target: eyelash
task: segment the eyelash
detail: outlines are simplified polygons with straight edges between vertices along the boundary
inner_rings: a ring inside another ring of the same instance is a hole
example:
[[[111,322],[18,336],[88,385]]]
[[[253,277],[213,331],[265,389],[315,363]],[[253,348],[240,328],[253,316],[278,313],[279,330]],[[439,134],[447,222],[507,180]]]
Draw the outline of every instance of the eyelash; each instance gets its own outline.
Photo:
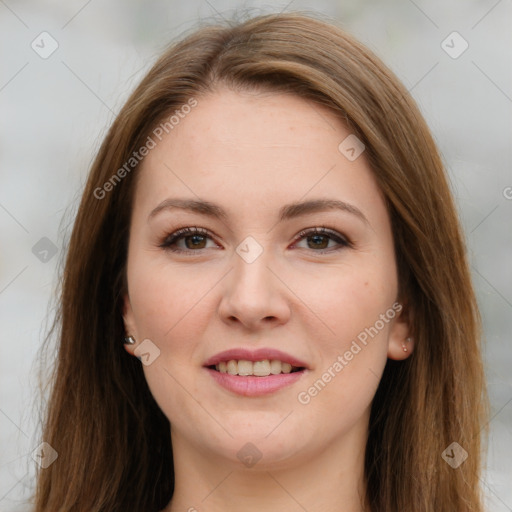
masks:
[[[298,234],[294,241],[294,244],[304,238],[317,235],[326,236],[340,245],[339,247],[319,250],[309,249],[314,252],[322,254],[340,250],[344,248],[353,246],[351,242],[345,237],[323,226],[318,228],[309,228],[302,231]],[[213,238],[209,231],[203,228],[193,227],[187,227],[178,230],[167,236],[165,238],[159,246],[160,247],[166,250],[177,253],[190,253],[199,252],[200,250],[181,249],[173,248],[173,245],[179,240],[188,236],[198,235]]]

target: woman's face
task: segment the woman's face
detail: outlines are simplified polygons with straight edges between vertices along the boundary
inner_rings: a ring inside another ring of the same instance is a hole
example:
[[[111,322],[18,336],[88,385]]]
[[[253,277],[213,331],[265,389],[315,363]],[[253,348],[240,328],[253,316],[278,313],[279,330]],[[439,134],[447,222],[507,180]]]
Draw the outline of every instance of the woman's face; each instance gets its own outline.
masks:
[[[127,330],[138,342],[126,350],[142,357],[144,373],[153,396],[172,425],[173,445],[238,464],[261,458],[257,464],[275,467],[298,464],[329,446],[352,446],[354,439],[365,440],[369,408],[388,357],[402,360],[412,352],[403,348],[408,329],[397,298],[398,285],[391,227],[385,204],[359,144],[342,122],[325,108],[290,94],[237,93],[224,88],[197,101],[171,128],[151,134],[156,145],[144,159],[135,194],[130,232],[124,319]],[[318,201],[337,201],[337,207],[320,207]],[[195,209],[175,206],[178,201],[195,203]],[[200,231],[178,235],[173,235],[184,228]],[[290,364],[301,369],[290,373]]]

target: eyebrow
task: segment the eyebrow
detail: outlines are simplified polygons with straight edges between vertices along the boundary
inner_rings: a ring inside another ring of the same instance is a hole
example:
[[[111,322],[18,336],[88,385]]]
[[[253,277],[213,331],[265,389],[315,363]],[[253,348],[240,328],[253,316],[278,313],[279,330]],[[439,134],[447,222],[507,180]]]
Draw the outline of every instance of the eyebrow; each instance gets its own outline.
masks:
[[[340,200],[332,199],[316,199],[302,202],[296,202],[285,205],[280,209],[278,217],[280,222],[306,215],[331,210],[337,210],[352,214],[369,226],[369,222],[363,212],[353,205]],[[228,216],[225,210],[220,206],[214,203],[208,201],[182,198],[168,198],[157,205],[151,212],[148,217],[148,221],[160,212],[165,210],[180,209],[222,220],[227,222]]]

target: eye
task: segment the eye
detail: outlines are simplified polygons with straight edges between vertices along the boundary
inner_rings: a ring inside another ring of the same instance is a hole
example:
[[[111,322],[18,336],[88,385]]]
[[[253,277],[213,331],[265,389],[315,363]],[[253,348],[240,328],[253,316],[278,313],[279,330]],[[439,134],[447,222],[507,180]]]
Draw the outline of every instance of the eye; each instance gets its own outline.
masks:
[[[167,236],[159,246],[163,248],[175,252],[195,252],[195,249],[204,249],[207,239],[213,239],[206,229],[194,227],[187,227],[178,230],[175,232]],[[185,244],[185,248],[177,247],[180,240],[183,240]]]
[[[352,246],[351,242],[344,236],[334,231],[324,227],[302,230],[297,236],[297,240],[305,239],[309,249],[314,249],[314,252],[319,252],[321,253],[339,250],[343,248]],[[335,242],[339,247],[328,247],[329,242]]]
[[[174,252],[188,253],[197,252],[202,249],[207,249],[206,244],[208,239],[212,240],[212,236],[207,229],[195,227],[187,227],[178,230],[166,237],[159,246],[164,249]],[[308,245],[307,249],[311,249],[315,252],[324,253],[339,250],[343,248],[352,246],[351,242],[345,237],[335,231],[322,227],[317,228],[302,230],[297,236],[295,241],[305,239]],[[329,242],[333,242],[339,246],[329,247]],[[185,247],[180,247],[179,243],[184,241]]]

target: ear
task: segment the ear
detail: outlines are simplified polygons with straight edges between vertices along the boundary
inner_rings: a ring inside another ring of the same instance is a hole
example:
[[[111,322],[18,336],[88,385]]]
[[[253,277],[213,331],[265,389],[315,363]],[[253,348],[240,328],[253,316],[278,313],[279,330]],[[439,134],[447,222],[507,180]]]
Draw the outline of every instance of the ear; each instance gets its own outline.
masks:
[[[138,346],[139,342],[139,337],[135,322],[134,316],[129,296],[127,292],[123,295],[123,318],[126,336],[132,336],[138,342],[132,345],[128,344],[124,344],[125,349],[129,354],[134,355],[134,349]]]
[[[411,334],[411,311],[407,304],[401,306],[401,308],[397,316],[393,319],[393,323],[390,329],[388,344],[388,358],[394,360],[405,360],[411,355],[414,349],[414,340]]]

